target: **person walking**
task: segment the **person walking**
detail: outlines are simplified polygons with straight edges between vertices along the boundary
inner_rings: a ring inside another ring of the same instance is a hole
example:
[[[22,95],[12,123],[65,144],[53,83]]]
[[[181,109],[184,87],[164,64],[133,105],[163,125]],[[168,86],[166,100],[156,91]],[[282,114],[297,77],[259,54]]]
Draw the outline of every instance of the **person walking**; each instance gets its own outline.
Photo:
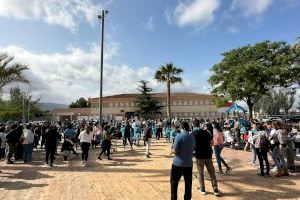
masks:
[[[126,124],[124,132],[123,144],[124,148],[124,150],[127,142],[127,139],[131,147],[131,150],[133,150],[131,136],[132,131],[133,133],[133,129],[127,120],[126,123]]]
[[[91,132],[91,127],[88,125],[87,125],[85,130],[81,132],[78,138],[79,138],[80,143],[82,151],[82,165],[84,166],[88,166],[87,160],[88,160],[89,147],[90,147],[93,138],[93,134]]]
[[[149,122],[147,122],[147,124],[144,130],[144,140],[146,144],[146,158],[150,158],[151,153],[150,152],[150,147],[151,143],[152,133],[151,123]]]
[[[44,163],[44,164],[48,165],[49,168],[51,168],[53,167],[53,163],[55,158],[55,154],[57,145],[57,140],[61,140],[61,138],[58,132],[57,131],[56,126],[53,124],[51,124],[46,130],[44,134],[44,141],[46,153],[46,159]],[[50,157],[50,165],[49,162],[49,155]],[[47,126],[46,124],[45,127]]]
[[[228,166],[228,165],[221,156],[221,154],[223,147],[223,136],[221,128],[219,124],[215,121],[214,123],[213,121],[213,137],[214,147],[214,151],[218,166],[219,170],[219,174],[223,174],[222,165],[223,164],[226,168],[225,174],[227,174],[231,172],[232,170],[232,168]]]
[[[199,174],[198,179],[199,177],[199,183],[200,187],[198,190],[201,194],[205,195],[206,193],[204,181],[204,165],[205,165],[210,176],[210,178],[212,186],[214,193],[215,196],[219,196],[222,194],[221,193],[218,188],[217,180],[215,174],[215,170],[213,165],[212,156],[212,151],[213,139],[213,135],[208,131],[209,129],[205,130],[199,128],[200,124],[199,120],[195,119],[193,123],[194,128],[192,132],[192,135],[194,135],[196,141],[195,154],[198,172]]]
[[[24,163],[27,163],[32,161],[33,141],[34,143],[34,134],[31,129],[32,127],[30,123],[25,126],[25,129],[21,137],[22,141],[23,149],[23,159]]]
[[[182,130],[182,133],[176,136],[172,151],[175,155],[172,165],[170,181],[171,185],[171,200],[177,200],[177,197],[178,183],[183,175],[184,178],[185,184],[185,189],[184,200],[190,200],[192,196],[191,190],[192,184],[192,176],[193,160],[192,162],[193,153],[196,144],[195,139],[193,135],[189,134],[189,124],[186,122],[182,122],[181,126]]]

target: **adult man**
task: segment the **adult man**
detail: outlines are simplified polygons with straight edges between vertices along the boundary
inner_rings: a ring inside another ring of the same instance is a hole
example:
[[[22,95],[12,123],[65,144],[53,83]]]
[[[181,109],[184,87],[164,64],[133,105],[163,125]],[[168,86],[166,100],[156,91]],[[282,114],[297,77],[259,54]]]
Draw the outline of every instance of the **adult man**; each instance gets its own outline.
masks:
[[[125,149],[125,147],[127,142],[127,138],[129,142],[131,147],[131,150],[133,150],[131,136],[131,132],[132,134],[133,129],[129,123],[129,121],[126,121],[126,125],[125,128],[124,133],[123,144]]]
[[[183,131],[182,133],[176,136],[172,151],[172,153],[175,153],[175,157],[174,157],[172,166],[170,182],[171,184],[171,198],[172,200],[176,200],[177,198],[178,183],[181,178],[181,176],[184,176],[185,184],[185,189],[184,200],[190,200],[192,195],[191,196],[192,176],[192,171],[193,163],[192,159],[193,155],[193,152],[195,148],[195,138],[190,134],[189,133],[189,125],[186,121],[181,124],[181,129],[182,127]]]
[[[215,172],[212,160],[212,153],[213,137],[212,133],[204,129],[199,128],[200,124],[199,120],[195,119],[193,122],[193,126],[194,128],[192,132],[192,135],[194,135],[196,141],[195,154],[198,172],[199,174],[199,180],[200,188],[197,190],[201,192],[201,194],[206,194],[204,180],[204,165],[205,165],[207,169],[210,176],[211,181],[213,190],[214,190],[214,195],[218,196],[221,194],[218,188]]]
[[[150,147],[152,135],[151,123],[149,122],[147,122],[147,124],[146,128],[145,128],[143,133],[144,135],[144,140],[146,144],[146,158],[150,158]]]
[[[11,130],[7,133],[6,138],[8,148],[7,155],[7,164],[13,164],[13,158],[12,160],[13,154],[16,157],[17,146],[20,140],[21,135],[17,132],[18,125],[17,124],[13,124],[11,127]]]

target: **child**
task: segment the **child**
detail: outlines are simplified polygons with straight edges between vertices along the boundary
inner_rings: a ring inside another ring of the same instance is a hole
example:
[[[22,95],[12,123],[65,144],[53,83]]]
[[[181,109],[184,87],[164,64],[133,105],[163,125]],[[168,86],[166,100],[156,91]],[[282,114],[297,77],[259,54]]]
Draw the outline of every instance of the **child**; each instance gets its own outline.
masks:
[[[230,128],[231,130],[230,126],[224,126],[225,130],[224,135],[226,143],[228,143],[232,146],[231,147],[233,146],[233,142],[234,140],[231,134]]]
[[[106,134],[105,138],[102,142],[101,145],[102,150],[98,157],[99,160],[102,160],[101,156],[105,151],[108,158],[108,160],[111,160],[110,156],[111,142],[112,136],[110,134]]]
[[[64,161],[67,161],[68,159],[68,157],[71,151],[72,151],[74,155],[78,156],[78,155],[74,149],[74,144],[72,140],[70,140],[68,135],[67,135],[65,140],[64,141],[62,145],[61,152],[63,152]]]

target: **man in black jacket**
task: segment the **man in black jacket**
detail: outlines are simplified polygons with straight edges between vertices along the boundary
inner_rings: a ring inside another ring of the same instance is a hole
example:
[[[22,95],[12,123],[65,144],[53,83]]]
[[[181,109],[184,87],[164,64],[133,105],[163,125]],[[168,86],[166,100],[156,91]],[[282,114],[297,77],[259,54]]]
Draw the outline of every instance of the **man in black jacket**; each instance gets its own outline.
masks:
[[[7,164],[13,164],[12,158],[14,153],[14,156],[16,156],[17,145],[18,145],[21,135],[18,134],[17,130],[18,126],[17,124],[13,124],[11,127],[11,130],[7,133],[6,137],[8,148],[7,157]]]
[[[131,134],[133,130],[133,129],[129,123],[130,122],[126,121],[125,132],[123,140],[124,149],[125,147],[127,142],[127,138],[129,142],[131,147],[131,151],[133,149],[132,145]]]
[[[57,129],[54,124],[50,125],[48,129],[47,128],[44,137],[45,141],[46,159],[45,164],[48,165],[48,160],[50,155],[50,164],[49,166],[50,168],[53,167],[53,162],[55,158],[54,156],[56,151],[57,140],[61,140],[61,138],[58,132],[57,133]]]

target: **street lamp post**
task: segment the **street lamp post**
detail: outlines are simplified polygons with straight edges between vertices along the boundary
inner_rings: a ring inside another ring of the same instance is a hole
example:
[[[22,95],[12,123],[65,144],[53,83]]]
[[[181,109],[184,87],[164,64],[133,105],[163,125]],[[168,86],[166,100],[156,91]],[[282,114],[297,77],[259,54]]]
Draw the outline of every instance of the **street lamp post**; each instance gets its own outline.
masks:
[[[101,42],[101,58],[100,75],[100,88],[99,105],[99,117],[100,127],[102,127],[102,98],[103,82],[103,59],[104,35],[104,19],[108,12],[107,10],[102,10],[102,11],[101,15],[98,15],[98,19],[101,20],[102,27]]]

